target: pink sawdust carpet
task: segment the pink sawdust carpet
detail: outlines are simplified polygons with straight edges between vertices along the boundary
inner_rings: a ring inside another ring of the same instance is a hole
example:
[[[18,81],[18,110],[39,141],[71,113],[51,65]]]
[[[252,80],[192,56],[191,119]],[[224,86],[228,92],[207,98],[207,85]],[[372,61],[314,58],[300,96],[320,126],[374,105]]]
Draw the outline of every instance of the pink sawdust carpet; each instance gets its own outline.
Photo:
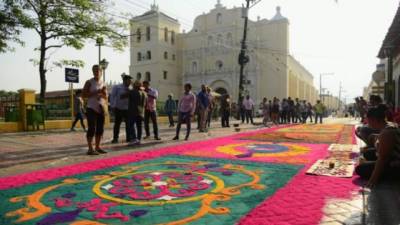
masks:
[[[177,171],[183,169],[185,175],[202,175],[209,179],[198,178],[203,182],[201,186],[193,189],[199,192],[199,196],[179,200],[178,197],[164,198],[162,204],[167,204],[169,200],[174,203],[174,210],[185,210],[178,207],[188,199],[197,199],[199,203],[191,202],[190,208],[201,203],[205,204],[196,212],[184,219],[171,213],[171,221],[165,224],[183,224],[187,223],[202,224],[206,222],[210,224],[259,224],[265,225],[294,224],[305,225],[318,224],[322,217],[325,204],[331,198],[350,198],[352,193],[360,188],[353,183],[355,178],[344,178],[313,176],[306,175],[305,172],[315,161],[328,155],[328,144],[296,143],[244,140],[245,137],[274,132],[277,128],[271,128],[214,139],[188,143],[141,152],[132,153],[110,158],[90,161],[62,167],[31,172],[9,177],[0,178],[0,190],[2,190],[2,202],[7,202],[24,193],[25,189],[35,193],[35,188],[45,188],[62,178],[69,178],[82,177],[88,173],[95,173],[129,165],[130,169],[147,166],[154,171],[161,168],[152,168],[155,164],[165,166],[169,170]],[[142,218],[141,224],[158,224],[164,217],[161,211],[152,210],[157,206],[149,206],[145,209],[137,209],[124,214],[123,202],[130,202],[125,199],[121,201],[120,220],[110,220],[111,216],[95,214],[92,219],[98,224],[123,224],[135,219]],[[224,193],[229,197],[219,196],[220,201],[233,201],[230,206],[208,209],[208,215],[203,207],[216,207],[212,202],[208,206],[204,201],[219,192]],[[44,224],[49,221],[58,221],[54,218],[61,217],[59,212],[51,215],[43,214],[43,217],[30,217],[22,212],[20,219],[24,216],[32,219],[20,224]],[[12,220],[13,213],[4,213],[0,210],[0,223],[4,223]],[[78,214],[87,209],[86,214],[96,209],[82,207],[82,203],[76,203],[79,207],[73,212]],[[59,202],[52,207],[51,198],[47,202],[43,202],[55,212],[59,209]],[[106,179],[110,180],[110,175],[119,177],[124,173],[115,171],[107,173]],[[216,182],[215,194],[207,194],[205,186],[212,188]],[[153,182],[165,190],[164,181]],[[74,196],[70,193],[66,193],[63,201]],[[146,213],[152,216],[154,220],[145,219]],[[71,218],[63,216],[63,220],[70,219],[68,224],[73,224]],[[237,185],[232,189],[222,189],[230,185]],[[101,198],[91,199],[101,204]],[[247,175],[251,175],[253,180],[249,183]],[[113,201],[113,207],[117,201],[113,198],[107,197]],[[73,190],[79,196],[79,189]],[[90,192],[91,188],[87,188],[86,193]],[[127,196],[119,196],[120,200]],[[16,207],[15,212],[21,213]],[[181,193],[189,194],[187,190]],[[174,189],[178,185],[173,183]],[[107,222],[100,220],[107,218]],[[139,205],[146,204],[141,201]],[[154,173],[159,178],[158,172]],[[97,175],[96,179],[102,178]]]

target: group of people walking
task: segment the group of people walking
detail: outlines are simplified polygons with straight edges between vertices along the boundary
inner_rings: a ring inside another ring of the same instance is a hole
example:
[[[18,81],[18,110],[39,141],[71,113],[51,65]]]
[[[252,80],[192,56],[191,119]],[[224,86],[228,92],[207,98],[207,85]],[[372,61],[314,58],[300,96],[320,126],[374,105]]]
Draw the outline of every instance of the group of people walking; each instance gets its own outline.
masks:
[[[71,130],[75,130],[76,123],[80,120],[82,128],[86,131],[83,119],[86,114],[88,127],[86,134],[88,146],[87,154],[94,155],[107,153],[100,146],[101,139],[104,132],[104,125],[105,117],[108,113],[108,101],[114,116],[113,138],[111,143],[118,143],[121,124],[125,121],[126,142],[130,145],[136,145],[141,143],[143,126],[145,133],[144,139],[150,138],[150,121],[152,125],[154,140],[160,140],[157,118],[157,101],[159,94],[157,90],[151,87],[149,81],[133,81],[131,76],[122,73],[122,84],[114,85],[109,97],[105,85],[101,79],[101,71],[98,65],[92,66],[93,78],[86,81],[83,90],[76,92],[74,106],[75,118]],[[192,87],[191,83],[185,83],[183,93],[178,102],[174,100],[171,93],[164,105],[164,112],[168,115],[169,127],[175,127],[174,116],[176,112],[178,116],[176,127],[176,133],[173,140],[180,140],[181,125],[186,124],[186,131],[185,140],[189,140],[192,119],[197,115],[197,123],[199,132],[207,132],[218,104],[222,127],[230,127],[230,117],[236,113],[243,123],[245,122],[254,124],[253,117],[256,103],[247,95],[238,106],[231,102],[229,94],[221,95],[218,101],[213,95],[211,89],[205,85],[201,85],[201,90],[196,94],[192,92]],[[263,117],[263,122],[266,127],[269,121],[275,124],[288,123],[305,123],[308,117],[312,120],[313,111],[315,113],[315,124],[318,118],[321,124],[325,107],[319,100],[315,106],[298,99],[292,100],[291,98],[280,100],[275,97],[271,100],[263,99],[261,106]],[[83,98],[87,99],[86,113],[83,104]]]
[[[150,87],[150,83],[147,81],[142,82],[138,81],[132,82],[132,77],[125,74],[122,75],[122,83],[113,87],[110,98],[109,98],[106,87],[101,78],[101,68],[97,65],[92,66],[93,78],[87,80],[82,91],[77,91],[75,95],[74,107],[75,117],[71,130],[75,130],[76,123],[80,120],[82,128],[86,130],[83,120],[84,114],[86,115],[88,128],[86,134],[88,149],[87,155],[95,155],[107,153],[100,145],[104,130],[105,117],[108,113],[108,99],[110,102],[110,107],[114,114],[115,118],[112,143],[118,143],[119,137],[120,126],[123,121],[125,122],[126,141],[130,144],[139,144],[142,137],[142,125],[144,122],[145,135],[145,139],[150,138],[150,132],[149,123],[152,121],[154,137],[157,140],[161,140],[158,134],[158,128],[156,110],[156,101],[158,97],[158,91]],[[83,107],[83,98],[87,99],[86,113]],[[93,138],[95,142],[93,147]]]
[[[263,118],[263,122],[266,126],[269,121],[275,124],[300,123],[306,123],[309,117],[311,124],[313,121],[313,117],[314,115],[314,123],[322,123],[322,119],[324,116],[326,109],[323,103],[319,100],[317,100],[317,104],[313,105],[305,100],[300,100],[297,98],[294,100],[290,97],[282,99],[282,101],[275,97],[271,100],[266,99],[268,98],[264,98],[260,108],[262,109]],[[243,116],[242,117],[242,121],[244,121]]]
[[[125,122],[126,141],[131,145],[135,145],[140,144],[142,137],[142,127],[144,123],[145,136],[143,139],[150,138],[150,121],[151,121],[155,140],[160,140],[157,119],[157,107],[158,91],[150,86],[150,82],[137,80],[133,82],[131,76],[124,74],[122,76],[122,84],[115,85],[112,90],[109,97],[105,85],[101,79],[101,71],[98,65],[92,66],[93,79],[87,80],[82,91],[77,91],[75,95],[75,107],[74,105],[75,118],[71,130],[74,131],[76,123],[80,120],[82,128],[86,131],[86,135],[88,146],[88,155],[95,155],[107,153],[100,145],[104,130],[105,117],[108,113],[108,100],[115,117],[112,143],[118,143],[121,123]],[[176,135],[172,140],[178,140],[182,122],[186,124],[187,128],[185,140],[188,140],[191,129],[191,121],[197,108],[199,116],[199,128],[200,132],[206,132],[207,120],[209,119],[208,112],[210,111],[212,99],[210,92],[204,84],[197,96],[191,91],[192,87],[190,83],[184,84],[184,92],[177,105],[170,94],[165,105],[165,110],[169,117],[170,127],[174,127],[173,113],[178,110],[178,121],[176,129]],[[88,127],[87,132],[83,121],[84,115],[86,115]],[[83,98],[87,99],[86,111],[83,107]],[[95,142],[93,147],[93,138]]]

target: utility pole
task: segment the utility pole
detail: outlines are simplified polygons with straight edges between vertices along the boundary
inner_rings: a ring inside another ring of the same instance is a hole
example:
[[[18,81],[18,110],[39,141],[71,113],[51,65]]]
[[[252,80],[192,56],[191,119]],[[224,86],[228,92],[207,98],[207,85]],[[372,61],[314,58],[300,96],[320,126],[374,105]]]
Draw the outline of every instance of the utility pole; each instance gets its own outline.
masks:
[[[101,46],[103,45],[104,39],[102,37],[98,37],[96,40],[96,46],[98,46],[98,64],[100,67],[101,59]]]
[[[322,76],[329,75],[334,75],[334,73],[321,73],[320,76],[320,82],[319,95],[320,101],[324,102],[322,100]]]
[[[244,96],[243,95],[244,90],[243,83],[244,74],[243,76],[244,68],[244,66],[249,62],[249,58],[246,54],[247,45],[246,44],[247,33],[248,19],[248,13],[250,6],[250,1],[253,1],[251,0],[246,0],[246,8],[243,8],[243,13],[242,17],[244,17],[244,27],[243,38],[241,42],[241,48],[239,56],[240,73],[239,78],[239,89],[238,102],[238,106],[241,107],[242,101]]]
[[[340,110],[341,104],[341,98],[342,86],[340,81],[339,89],[338,102],[338,112]]]

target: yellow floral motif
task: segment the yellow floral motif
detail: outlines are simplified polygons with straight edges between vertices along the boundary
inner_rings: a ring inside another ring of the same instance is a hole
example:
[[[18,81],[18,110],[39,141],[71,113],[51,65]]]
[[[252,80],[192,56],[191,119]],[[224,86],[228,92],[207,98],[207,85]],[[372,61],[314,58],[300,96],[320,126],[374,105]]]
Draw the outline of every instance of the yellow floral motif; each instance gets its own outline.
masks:
[[[161,205],[175,203],[183,203],[192,201],[196,201],[200,200],[206,196],[207,194],[202,195],[198,196],[178,199],[174,200],[164,201],[154,201],[142,200],[144,201],[136,200],[129,200],[117,198],[103,193],[103,191],[101,188],[104,184],[108,183],[115,179],[120,178],[118,177],[128,176],[141,173],[150,173],[153,171],[142,171],[138,172],[124,174],[111,178],[103,180],[97,183],[93,188],[93,192],[97,195],[103,199],[106,199],[110,201],[124,204],[141,205]],[[217,193],[224,188],[224,182],[219,178],[210,174],[193,172],[191,173],[195,174],[210,178],[212,180],[216,183],[216,186],[211,192]],[[159,172],[180,172],[182,171],[176,170],[159,170]]]
[[[243,166],[228,164],[224,165],[222,169],[238,172],[247,175],[252,178],[250,182],[234,186],[225,187],[224,181],[216,176],[205,173],[190,171],[191,173],[200,175],[212,180],[215,184],[215,188],[208,193],[198,196],[179,199],[175,199],[168,201],[130,201],[109,196],[103,193],[101,189],[102,185],[122,176],[127,176],[139,173],[149,173],[155,171],[136,171],[140,168],[157,165],[183,165],[196,167],[210,163],[208,162],[182,163],[182,162],[167,161],[169,162],[146,164],[135,167],[125,167],[126,170],[122,171],[113,172],[108,175],[97,175],[88,180],[70,179],[63,180],[62,183],[50,186],[39,190],[31,195],[15,197],[10,199],[11,202],[17,202],[26,201],[26,207],[7,213],[6,217],[21,216],[14,222],[18,223],[28,221],[45,215],[51,212],[51,208],[41,203],[42,197],[48,193],[62,186],[92,181],[98,181],[93,188],[93,192],[104,199],[122,204],[145,205],[151,205],[174,204],[183,203],[197,200],[201,200],[201,205],[198,211],[193,215],[176,221],[164,223],[170,225],[176,225],[188,223],[199,219],[207,214],[226,214],[230,212],[230,209],[226,207],[212,207],[213,201],[229,201],[235,195],[239,195],[241,189],[247,187],[258,190],[266,189],[266,186],[259,184],[261,171],[252,171],[248,170]],[[81,220],[71,223],[73,225],[104,225],[103,223],[87,220]],[[170,172],[179,170],[160,170],[160,172]],[[172,178],[167,181],[170,183],[176,183]],[[179,188],[178,183],[175,188]]]
[[[44,195],[53,190],[61,186],[83,182],[77,179],[64,179],[62,184],[53,185],[46,188],[40,190],[30,195],[25,196],[21,196],[15,197],[10,199],[10,202],[14,203],[19,202],[26,200],[26,206],[28,207],[23,208],[13,211],[6,213],[6,217],[20,216],[21,217],[14,222],[18,223],[34,219],[44,215],[51,212],[51,208],[46,206],[41,203],[41,199]]]
[[[307,132],[326,133],[337,133],[343,130],[344,129],[344,125],[342,124],[301,124],[303,125],[298,125],[291,127],[283,128],[279,129],[276,131],[274,132],[292,132],[290,133],[297,132],[304,133],[305,131]]]
[[[279,145],[285,146],[290,150],[283,152],[270,153],[266,152],[254,152],[251,157],[290,157],[304,154],[308,153],[310,149],[307,147],[302,146],[294,144],[286,143],[280,143]],[[266,144],[274,144],[271,142],[246,142],[248,143],[243,143],[227,145],[219,147],[216,150],[219,152],[224,153],[230,155],[239,155],[244,153],[243,150],[238,149],[239,147],[243,147],[255,145]]]

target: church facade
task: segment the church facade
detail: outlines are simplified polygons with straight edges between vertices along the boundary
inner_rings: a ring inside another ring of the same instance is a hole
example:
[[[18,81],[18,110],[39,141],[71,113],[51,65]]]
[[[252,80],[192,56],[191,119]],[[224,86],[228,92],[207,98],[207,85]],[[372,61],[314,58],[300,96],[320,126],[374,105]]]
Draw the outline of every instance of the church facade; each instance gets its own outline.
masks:
[[[239,87],[239,74],[240,68],[238,60],[243,32],[242,8],[226,8],[218,1],[214,8],[195,19],[192,30],[180,33],[180,25],[178,21],[159,11],[157,5],[152,5],[152,9],[148,12],[131,20],[131,54],[130,74],[138,79],[151,81],[152,86],[156,87],[165,98],[170,93],[180,97],[183,84],[188,82],[192,84],[194,92],[200,90],[201,84],[206,84],[219,94],[229,94],[233,100],[237,99]],[[317,100],[318,93],[313,84],[313,75],[289,54],[289,20],[282,16],[278,6],[276,14],[271,20],[258,18],[256,22],[249,20],[248,29],[247,50],[250,60],[244,70],[244,84],[245,90],[258,104],[264,96],[270,99],[277,97],[281,99],[289,97],[304,99],[313,103]]]

